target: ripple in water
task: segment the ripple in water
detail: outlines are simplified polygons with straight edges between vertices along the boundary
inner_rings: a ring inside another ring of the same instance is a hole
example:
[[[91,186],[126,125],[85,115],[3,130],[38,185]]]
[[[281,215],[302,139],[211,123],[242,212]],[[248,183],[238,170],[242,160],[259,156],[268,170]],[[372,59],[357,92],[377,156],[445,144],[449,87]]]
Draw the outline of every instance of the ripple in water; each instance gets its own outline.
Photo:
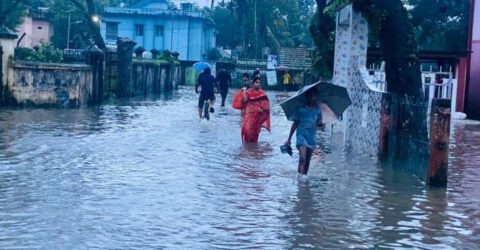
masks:
[[[480,244],[479,181],[476,165],[480,156],[477,150],[472,150],[480,145],[480,134],[466,132],[479,130],[479,125],[458,123],[452,130],[452,144],[450,149],[449,184],[447,190],[426,188],[424,183],[409,174],[381,164],[372,157],[352,154],[343,150],[341,137],[330,131],[319,134],[320,146],[313,158],[308,180],[296,180],[298,151],[291,157],[280,152],[279,148],[287,138],[290,126],[278,104],[287,97],[283,93],[269,92],[272,108],[272,133],[262,131],[258,145],[242,144],[240,140],[240,113],[228,106],[217,110],[210,121],[199,121],[196,107],[197,96],[191,87],[183,87],[169,95],[136,99],[126,99],[96,107],[76,109],[0,109],[0,249],[311,249],[475,249]]]

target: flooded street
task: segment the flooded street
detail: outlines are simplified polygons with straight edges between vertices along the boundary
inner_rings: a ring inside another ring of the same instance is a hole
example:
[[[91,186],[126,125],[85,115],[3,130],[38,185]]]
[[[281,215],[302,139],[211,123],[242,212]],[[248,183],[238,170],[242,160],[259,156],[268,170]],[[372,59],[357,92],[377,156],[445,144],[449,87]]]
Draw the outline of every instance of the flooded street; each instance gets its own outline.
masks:
[[[181,87],[178,91],[160,96],[122,101],[78,109],[0,109],[0,249],[413,249],[477,249],[480,241],[480,123],[453,122],[448,185],[447,189],[430,189],[410,174],[381,165],[374,158],[346,153],[337,138],[320,134],[322,145],[312,159],[308,182],[298,182],[296,178],[297,150],[292,157],[278,150],[287,138],[290,127],[278,103],[287,97],[280,92],[268,92],[272,107],[272,133],[262,130],[258,145],[243,145],[240,136],[240,111],[219,107],[220,98],[217,94],[216,112],[210,121],[199,121],[197,110],[197,97],[192,87]],[[227,102],[234,95],[230,92]]]

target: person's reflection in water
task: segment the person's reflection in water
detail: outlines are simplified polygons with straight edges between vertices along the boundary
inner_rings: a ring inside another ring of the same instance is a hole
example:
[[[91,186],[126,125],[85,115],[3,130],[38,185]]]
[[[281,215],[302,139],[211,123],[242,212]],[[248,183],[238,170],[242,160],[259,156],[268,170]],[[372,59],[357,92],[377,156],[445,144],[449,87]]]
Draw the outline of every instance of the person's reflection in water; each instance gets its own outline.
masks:
[[[262,160],[267,160],[271,153],[272,153],[273,149],[271,145],[267,143],[254,144],[250,143],[244,143],[241,149],[239,149],[239,152],[236,157],[239,158],[245,159]]]
[[[323,226],[319,226],[319,221],[322,220],[319,208],[320,204],[317,203],[311,190],[311,184],[307,182],[298,182],[298,189],[295,203],[289,219],[291,225],[290,226],[293,235],[291,245],[288,249],[319,249],[321,242],[317,242],[322,239],[324,230]]]
[[[263,161],[267,159],[274,149],[268,144],[253,144],[247,143],[242,145],[242,147],[237,151],[239,152],[235,158],[240,159],[244,159],[246,163],[237,170],[242,173],[246,178],[256,178],[267,177],[271,175],[266,172],[262,171]]]

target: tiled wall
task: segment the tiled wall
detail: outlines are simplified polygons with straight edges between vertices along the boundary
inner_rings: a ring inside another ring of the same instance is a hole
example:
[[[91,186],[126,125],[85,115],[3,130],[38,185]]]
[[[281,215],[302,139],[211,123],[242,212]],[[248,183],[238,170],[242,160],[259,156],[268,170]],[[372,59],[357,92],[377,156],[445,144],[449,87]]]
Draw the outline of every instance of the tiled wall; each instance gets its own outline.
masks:
[[[368,26],[367,22],[360,14],[352,11],[350,4],[344,12],[347,11],[351,18],[346,23],[345,21],[341,24],[337,23],[334,72],[333,83],[339,85],[346,87],[352,100],[352,104],[344,114],[343,120],[345,129],[345,145],[351,150],[361,154],[374,155],[378,154],[380,123],[380,110],[382,93],[374,91],[368,87],[368,80],[365,76],[368,36]]]

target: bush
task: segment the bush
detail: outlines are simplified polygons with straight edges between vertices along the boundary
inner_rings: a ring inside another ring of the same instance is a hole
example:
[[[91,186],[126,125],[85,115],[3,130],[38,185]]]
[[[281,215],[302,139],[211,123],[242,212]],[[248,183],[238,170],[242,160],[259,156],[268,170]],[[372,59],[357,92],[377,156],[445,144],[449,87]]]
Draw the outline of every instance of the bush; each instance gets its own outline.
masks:
[[[14,56],[15,60],[28,61],[38,61],[38,54],[35,50],[31,48],[21,47],[17,47],[16,49],[15,47]]]
[[[63,59],[63,55],[61,50],[57,49],[54,48],[52,44],[48,43],[49,44],[42,44],[39,48],[38,53],[40,54],[40,58],[43,62],[47,62],[52,63],[61,62]]]
[[[171,59],[171,55],[172,53],[167,49],[163,51],[163,55],[162,56],[163,58],[168,60]]]
[[[173,54],[171,54],[175,60],[178,60],[179,52],[175,51],[173,52],[171,53]]]
[[[138,46],[140,47],[135,48],[134,53],[136,54],[137,58],[142,58],[142,55],[145,50],[142,46]]]
[[[208,60],[213,61],[215,61],[221,58],[222,58],[222,56],[220,52],[219,52],[217,48],[210,48],[212,49],[208,50],[207,55]]]
[[[39,46],[35,46],[32,50],[32,48],[20,47],[15,49],[14,56],[16,60],[27,61],[33,61],[42,62],[55,63],[63,61],[63,55],[61,50],[54,48],[52,44],[46,43]]]
[[[157,49],[154,48],[149,51],[151,52],[154,59],[157,59],[160,53],[161,52]]]

